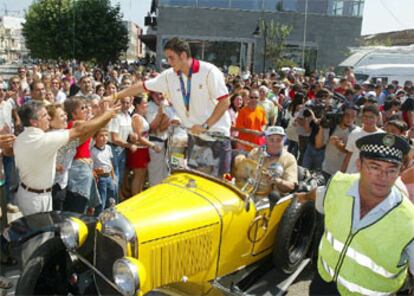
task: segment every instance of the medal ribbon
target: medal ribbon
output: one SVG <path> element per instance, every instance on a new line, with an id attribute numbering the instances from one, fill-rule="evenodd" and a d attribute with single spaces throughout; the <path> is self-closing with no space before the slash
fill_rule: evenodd
<path id="1" fill-rule="evenodd" d="M 191 83 L 193 67 L 193 64 L 192 64 L 190 69 L 187 81 L 187 89 L 185 89 L 184 82 L 182 75 L 182 71 L 179 72 L 180 87 L 183 98 L 184 104 L 186 108 L 187 111 L 189 111 L 189 107 L 191 92 Z"/>

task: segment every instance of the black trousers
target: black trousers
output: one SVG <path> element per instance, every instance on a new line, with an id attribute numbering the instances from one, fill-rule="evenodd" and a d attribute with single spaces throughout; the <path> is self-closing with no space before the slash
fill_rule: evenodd
<path id="1" fill-rule="evenodd" d="M 52 202 L 53 210 L 56 211 L 62 211 L 66 197 L 66 188 L 62 189 L 58 183 L 56 183 L 52 188 Z"/>
<path id="2" fill-rule="evenodd" d="M 314 277 L 310 285 L 309 291 L 309 295 L 340 295 L 337 289 L 336 284 L 337 283 L 331 282 L 329 283 L 324 281 L 320 276 L 317 270 L 316 270 L 314 274 Z"/>
<path id="3" fill-rule="evenodd" d="M 79 213 L 86 213 L 87 208 L 89 201 L 88 199 L 78 193 L 72 192 L 68 190 L 66 193 L 66 197 L 63 206 L 63 211 L 67 211 Z"/>

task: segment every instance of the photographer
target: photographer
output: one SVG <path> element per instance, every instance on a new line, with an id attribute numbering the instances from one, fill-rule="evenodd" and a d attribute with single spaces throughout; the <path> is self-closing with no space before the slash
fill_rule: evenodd
<path id="1" fill-rule="evenodd" d="M 328 115 L 327 116 L 327 120 L 321 122 L 321 127 L 318 132 L 315 139 L 315 148 L 318 149 L 325 147 L 325 157 L 322 166 L 322 174 L 327 182 L 333 174 L 340 170 L 347 151 L 344 149 L 349 135 L 355 127 L 354 123 L 358 113 L 359 108 L 351 103 L 345 103 L 339 110 Z"/>
<path id="2" fill-rule="evenodd" d="M 311 170 L 321 170 L 321 166 L 324 158 L 325 152 L 325 148 L 324 146 L 317 148 L 315 144 L 316 135 L 317 135 L 320 128 L 320 124 L 327 120 L 325 115 L 332 109 L 332 93 L 326 89 L 322 89 L 316 94 L 316 98 L 313 103 L 307 106 L 303 113 L 305 117 L 310 118 L 309 122 L 310 134 L 308 144 L 305 151 L 303 159 L 303 167 L 307 168 Z"/>

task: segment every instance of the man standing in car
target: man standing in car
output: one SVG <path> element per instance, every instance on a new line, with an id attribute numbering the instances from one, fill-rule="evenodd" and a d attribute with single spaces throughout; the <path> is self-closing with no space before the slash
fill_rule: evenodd
<path id="1" fill-rule="evenodd" d="M 189 45 L 186 41 L 178 38 L 173 38 L 164 45 L 164 51 L 169 64 L 171 68 L 164 71 L 155 78 L 143 82 L 139 81 L 130 87 L 112 96 L 118 99 L 127 96 L 133 96 L 145 91 L 152 91 L 166 94 L 185 127 L 191 130 L 191 134 L 189 138 L 189 151 L 192 151 L 194 147 L 201 145 L 205 145 L 203 148 L 211 149 L 215 162 L 219 163 L 219 167 L 216 176 L 220 176 L 230 171 L 231 155 L 231 144 L 229 139 L 222 139 L 211 142 L 201 140 L 196 136 L 206 131 L 217 132 L 225 136 L 230 136 L 231 120 L 227 111 L 230 105 L 227 88 L 225 82 L 223 73 L 215 66 L 209 63 L 192 58 Z"/>

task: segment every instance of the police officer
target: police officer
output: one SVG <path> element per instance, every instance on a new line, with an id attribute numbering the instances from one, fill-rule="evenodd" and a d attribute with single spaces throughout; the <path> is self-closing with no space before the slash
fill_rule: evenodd
<path id="1" fill-rule="evenodd" d="M 310 295 L 389 295 L 398 292 L 407 280 L 408 272 L 414 275 L 414 206 L 408 199 L 402 184 L 397 179 L 400 174 L 403 160 L 409 151 L 410 146 L 403 138 L 385 133 L 367 135 L 355 142 L 360 151 L 360 156 L 356 163 L 360 174 L 344 174 L 339 172 L 332 178 L 324 193 L 318 192 L 316 199 L 316 207 L 318 211 L 324 214 L 325 230 L 320 242 L 317 266 L 317 271 L 310 287 Z"/>

